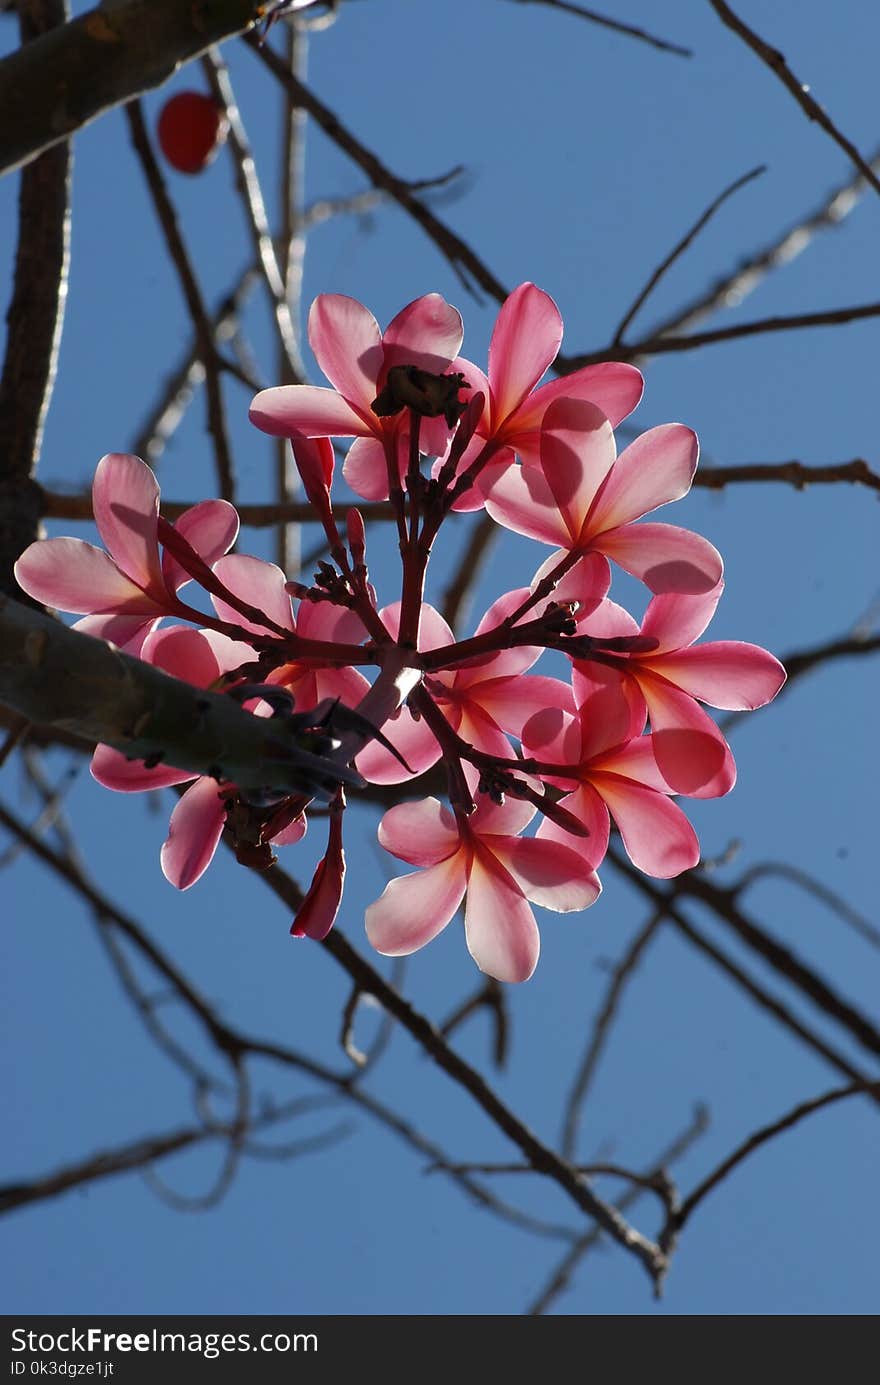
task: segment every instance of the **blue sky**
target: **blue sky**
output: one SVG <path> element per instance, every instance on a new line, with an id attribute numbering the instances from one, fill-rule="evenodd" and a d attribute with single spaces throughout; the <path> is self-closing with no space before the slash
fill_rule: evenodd
<path id="1" fill-rule="evenodd" d="M 439 26 L 434 5 L 352 0 L 310 47 L 309 84 L 396 173 L 417 179 L 465 163 L 465 186 L 437 209 L 509 286 L 532 278 L 561 305 L 569 352 L 602 347 L 658 260 L 725 185 L 759 163 L 768 171 L 733 198 L 664 281 L 631 330 L 637 336 L 813 208 L 851 172 L 845 157 L 704 3 L 618 5 L 619 16 L 694 47 L 690 62 L 538 6 L 476 0 Z M 309 1138 L 346 1121 L 345 1139 L 293 1161 L 246 1160 L 221 1206 L 201 1214 L 174 1210 L 134 1173 L 14 1213 L 4 1221 L 3 1311 L 89 1313 L 517 1314 L 529 1309 L 565 1247 L 498 1222 L 365 1114 L 341 1103 L 304 1116 L 277 1138 Z M 687 1228 L 660 1305 L 635 1262 L 614 1248 L 592 1252 L 550 1311 L 568 1314 L 836 1314 L 876 1312 L 877 1111 L 862 1098 L 832 1109 L 758 1153 L 710 1197 Z M 114 979 L 87 909 L 34 861 L 19 855 L 4 871 L 2 1084 L 9 1122 L 0 1182 L 18 1181 L 193 1119 L 190 1086 L 153 1046 Z M 840 1080 L 666 927 L 641 962 L 585 1111 L 579 1156 L 642 1167 L 688 1123 L 695 1100 L 709 1104 L 712 1126 L 675 1170 L 687 1191 L 753 1129 Z M 320 948 L 288 938 L 289 917 L 264 887 L 224 858 L 184 896 L 166 884 L 157 865 L 171 801 L 114 796 L 91 781 L 84 760 L 55 752 L 45 763 L 54 784 L 76 769 L 63 799 L 88 869 L 105 893 L 136 916 L 229 1022 L 346 1070 L 337 1038 L 349 983 Z M 191 332 L 118 111 L 88 127 L 76 140 L 71 284 L 59 373 L 39 475 L 48 487 L 84 490 L 102 453 L 126 449 Z M 728 799 L 687 805 L 708 858 L 742 843 L 724 881 L 769 858 L 800 866 L 869 915 L 875 899 L 876 771 L 872 726 L 877 686 L 869 661 L 844 660 L 806 677 L 772 707 L 738 723 L 732 739 L 740 780 Z M 696 427 L 710 463 L 876 460 L 877 322 L 758 337 L 650 361 L 638 428 L 677 419 Z M 711 634 L 760 642 L 780 655 L 847 634 L 876 602 L 876 496 L 866 488 L 757 486 L 693 492 L 668 518 L 706 534 L 724 554 L 728 586 Z M 508 993 L 512 1043 L 508 1070 L 492 1073 L 486 1015 L 470 1020 L 453 1042 L 539 1135 L 555 1140 L 572 1074 L 616 960 L 647 916 L 634 889 L 606 866 L 602 899 L 585 915 L 541 917 L 543 955 L 533 981 Z M 483 360 L 496 307 L 472 301 L 435 249 L 398 208 L 377 208 L 367 226 L 340 216 L 310 238 L 303 298 L 330 290 L 360 297 L 383 323 L 414 296 L 437 289 L 464 313 L 466 354 Z M 741 1 L 742 15 L 778 47 L 853 141 L 868 153 L 877 139 L 875 66 L 880 18 L 863 5 Z M 708 326 L 877 300 L 880 199 L 869 192 L 849 217 Z M 459 1160 L 510 1160 L 513 1148 L 401 1032 L 365 1085 Z M 769 878 L 745 895 L 744 906 L 864 1011 L 876 1013 L 876 953 L 808 892 Z M 218 301 L 250 256 L 226 158 L 198 178 L 168 177 L 207 301 Z M 408 963 L 403 991 L 439 1022 L 479 983 L 456 925 Z M 276 92 L 249 51 L 224 49 L 270 202 L 277 181 L 279 108 Z M 367 806 L 347 828 L 349 884 L 338 927 L 364 951 L 362 914 L 393 868 L 375 844 L 376 813 Z M 164 495 L 193 501 L 216 492 L 199 399 L 157 468 Z M 870 1059 L 695 904 L 687 917 L 866 1072 Z M 226 398 L 243 500 L 270 498 L 271 445 L 247 423 L 248 392 L 233 383 Z M 363 175 L 318 132 L 309 134 L 307 198 L 348 195 L 364 187 Z M 526 581 L 545 554 L 510 536 L 476 584 L 473 619 L 502 591 Z M 492 1186 L 528 1212 L 580 1229 L 575 1214 L 555 1187 L 524 1175 Z M 216 1147 L 163 1162 L 158 1174 L 178 1193 L 204 1193 L 220 1165 Z M 321 1090 L 294 1073 L 264 1065 L 254 1069 L 254 1090 L 281 1102 Z M 2 769 L 2 800 L 29 821 L 40 813 L 15 761 Z M 12 266 L 16 177 L 0 182 L 0 260 Z M 268 384 L 276 367 L 260 293 L 247 319 Z M 304 883 L 322 847 L 320 829 L 281 862 Z M 392 600 L 395 566 L 370 534 L 374 579 Z M 441 590 L 465 532 L 439 542 L 433 590 Z M 189 1021 L 165 1007 L 171 1028 L 207 1058 Z M 632 1215 L 640 1229 L 656 1231 L 656 1210 L 643 1200 Z M 266 534 L 247 531 L 239 548 L 268 555 Z M 203 84 L 194 67 L 177 75 L 167 92 Z M 166 91 L 145 100 L 153 122 Z M 360 1016 L 359 1042 L 376 1020 Z"/>

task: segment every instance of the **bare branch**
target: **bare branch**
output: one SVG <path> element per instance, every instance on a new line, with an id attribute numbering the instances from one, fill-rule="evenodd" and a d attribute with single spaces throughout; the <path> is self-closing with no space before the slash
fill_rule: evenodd
<path id="1" fill-rule="evenodd" d="M 39 534 L 38 494 L 32 479 L 40 453 L 43 427 L 54 384 L 66 300 L 70 242 L 70 149 L 63 142 L 30 165 L 22 174 L 19 195 L 18 235 L 12 295 L 7 315 L 7 339 L 0 380 L 0 591 L 22 598 L 12 572 L 17 557 Z M 19 7 L 22 42 L 26 49 L 68 18 L 67 0 L 23 0 Z"/>
<path id="2" fill-rule="evenodd" d="M 588 21 L 642 41 L 657 49 L 688 58 L 693 57 L 693 50 L 658 37 L 639 27 L 600 14 L 570 0 L 517 0 L 517 3 L 538 3 L 571 14 Z"/>
<path id="3" fill-rule="evenodd" d="M 623 317 L 613 339 L 614 347 L 619 346 L 626 330 L 664 275 L 689 247 L 701 231 L 725 202 L 741 188 L 766 172 L 766 166 L 761 165 L 743 175 L 730 184 L 717 196 L 654 271 Z"/>
<path id="4" fill-rule="evenodd" d="M 306 110 L 334 143 L 360 166 L 375 187 L 381 188 L 413 217 L 444 255 L 466 289 L 473 294 L 475 283 L 500 304 L 508 295 L 508 291 L 469 246 L 431 211 L 413 192 L 414 185 L 395 175 L 341 123 L 334 113 L 317 98 L 287 67 L 281 58 L 267 45 L 261 45 L 253 35 L 247 35 L 244 40 L 254 53 L 290 93 L 295 103 Z"/>
<path id="5" fill-rule="evenodd" d="M 849 462 L 825 465 L 807 465 L 797 461 L 700 467 L 694 477 L 693 485 L 716 491 L 730 484 L 743 482 L 774 483 L 787 483 L 800 490 L 814 484 L 848 483 L 862 485 L 880 492 L 880 474 L 874 473 L 864 459 L 858 458 Z"/>
<path id="6" fill-rule="evenodd" d="M 182 4 L 180 0 L 118 0 L 111 6 L 102 4 L 0 61 L 0 173 L 13 169 L 63 140 L 106 111 L 167 80 L 183 64 L 225 39 L 244 31 L 260 18 L 258 0 L 201 0 L 198 5 Z"/>
<path id="7" fill-rule="evenodd" d="M 868 163 L 853 144 L 837 127 L 812 95 L 809 86 L 799 81 L 791 71 L 782 53 L 768 44 L 739 18 L 723 0 L 708 0 L 722 22 L 740 37 L 775 74 L 791 93 L 810 120 L 818 123 L 851 160 L 870 184 L 880 193 L 880 181 Z"/>
<path id="8" fill-rule="evenodd" d="M 162 230 L 181 285 L 199 346 L 199 352 L 205 371 L 208 425 L 213 441 L 221 496 L 233 501 L 235 488 L 232 456 L 226 427 L 225 412 L 214 334 L 185 244 L 178 226 L 176 215 L 150 142 L 139 101 L 133 101 L 125 108 L 133 145 L 140 161 Z"/>
<path id="9" fill-rule="evenodd" d="M 752 1153 L 780 1134 L 798 1124 L 807 1117 L 831 1105 L 855 1095 L 871 1095 L 880 1099 L 880 1082 L 857 1082 L 830 1091 L 818 1097 L 800 1104 L 774 1122 L 757 1130 L 737 1148 L 685 1198 L 677 1212 L 671 1217 L 661 1236 L 663 1246 L 671 1247 L 673 1241 L 699 1204 L 741 1163 Z"/>
<path id="10" fill-rule="evenodd" d="M 720 310 L 738 305 L 761 284 L 769 273 L 789 263 L 808 248 L 816 234 L 840 226 L 857 204 L 867 184 L 863 176 L 859 174 L 836 187 L 817 207 L 799 218 L 771 241 L 743 258 L 732 271 L 715 280 L 708 289 L 687 303 L 654 327 L 651 337 L 659 337 L 691 328 Z M 870 162 L 875 169 L 880 169 L 880 151 L 875 151 Z"/>
<path id="11" fill-rule="evenodd" d="M 570 1160 L 574 1156 L 583 1105 L 627 983 L 636 970 L 647 947 L 655 935 L 664 916 L 663 911 L 656 910 L 634 937 L 620 961 L 614 968 L 603 1003 L 595 1021 L 592 1034 L 574 1079 L 565 1109 L 561 1145 L 562 1154 Z"/>

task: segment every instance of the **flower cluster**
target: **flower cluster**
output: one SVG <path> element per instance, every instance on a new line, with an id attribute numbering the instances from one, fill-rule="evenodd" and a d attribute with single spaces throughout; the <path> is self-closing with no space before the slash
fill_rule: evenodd
<path id="1" fill-rule="evenodd" d="M 171 524 L 160 516 L 156 479 L 140 459 L 117 453 L 101 460 L 93 488 L 95 521 L 107 552 L 70 537 L 40 541 L 19 559 L 16 577 L 30 596 L 84 616 L 78 626 L 199 687 L 227 691 L 257 716 L 286 716 L 292 741 L 375 784 L 399 786 L 433 769 L 449 800 L 401 798 L 382 818 L 378 839 L 387 851 L 417 869 L 392 881 L 365 913 L 368 938 L 385 955 L 411 954 L 444 929 L 463 901 L 467 946 L 481 969 L 499 980 L 524 981 L 535 968 L 540 944 L 532 904 L 562 912 L 584 909 L 595 900 L 612 819 L 635 866 L 664 879 L 698 864 L 699 842 L 676 797 L 720 797 L 734 786 L 734 759 L 717 725 L 699 704 L 743 711 L 773 699 L 786 677 L 776 658 L 755 645 L 731 641 L 699 642 L 723 593 L 722 558 L 704 537 L 643 516 L 688 493 L 699 455 L 696 436 L 681 423 L 652 428 L 617 455 L 613 428 L 639 403 L 643 379 L 623 362 L 591 366 L 541 385 L 561 345 L 562 320 L 549 295 L 525 283 L 502 306 L 492 335 L 486 373 L 461 356 L 462 319 L 438 294 L 425 295 L 402 310 L 383 333 L 364 306 L 342 295 L 320 295 L 308 318 L 311 347 L 332 388 L 285 386 L 263 391 L 253 401 L 250 420 L 266 433 L 290 439 L 307 496 L 327 536 L 329 555 L 310 586 L 288 580 L 274 564 L 230 552 L 239 528 L 235 509 L 221 500 L 196 505 Z M 202 776 L 186 787 L 172 815 L 161 868 L 183 890 L 204 872 L 225 829 L 244 864 L 266 867 L 273 848 L 302 838 L 311 794 L 245 793 L 235 785 Z M 452 510 L 484 509 L 496 523 L 552 548 L 530 582 L 500 596 L 465 640 L 423 598 L 432 545 Z M 342 536 L 333 507 L 334 438 L 353 438 L 342 473 L 358 496 L 388 502 L 403 565 L 399 599 L 380 607 L 369 578 L 363 518 L 350 508 Z M 342 896 L 344 795 L 341 784 L 330 804 L 328 847 L 291 931 L 320 939 L 330 930 Z M 194 776 L 164 764 L 151 766 L 99 745 L 91 769 L 98 782 L 125 793 L 185 783 Z M 611 562 L 640 580 L 652 593 L 641 624 L 610 598 Z M 568 679 L 532 672 L 545 649 L 568 658 Z M 213 611 L 196 610 L 180 594 L 190 580 L 209 593 Z"/>

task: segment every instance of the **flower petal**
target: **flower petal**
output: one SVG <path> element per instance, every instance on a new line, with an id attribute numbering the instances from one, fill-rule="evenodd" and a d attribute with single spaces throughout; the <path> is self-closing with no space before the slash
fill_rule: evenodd
<path id="1" fill-rule="evenodd" d="M 239 517 L 234 507 L 223 499 L 204 501 L 186 510 L 175 522 L 174 527 L 205 562 L 210 567 L 233 546 L 239 531 Z M 162 556 L 162 571 L 164 581 L 169 591 L 176 591 L 187 582 L 191 580 L 190 576 L 169 551 L 165 549 Z"/>
<path id="2" fill-rule="evenodd" d="M 593 777 L 593 785 L 605 801 L 620 830 L 625 848 L 634 865 L 647 874 L 664 879 L 673 877 L 697 864 L 700 857 L 699 843 L 693 828 L 679 807 L 664 794 L 614 775 L 598 773 Z"/>
<path id="3" fill-rule="evenodd" d="M 623 569 L 643 581 L 656 593 L 672 592 L 691 595 L 705 593 L 716 587 L 724 571 L 721 556 L 709 541 L 692 531 L 661 523 L 646 522 L 629 524 L 602 534 L 596 541 L 596 546 Z"/>
<path id="4" fill-rule="evenodd" d="M 219 678 L 221 670 L 217 656 L 210 642 L 201 631 L 185 626 L 174 626 L 159 629 L 151 633 L 144 642 L 141 658 L 172 676 L 202 688 L 207 688 Z"/>
<path id="5" fill-rule="evenodd" d="M 159 506 L 159 488 L 153 472 L 140 458 L 129 454 L 107 454 L 98 463 L 92 487 L 92 499 L 95 522 L 104 544 L 121 571 L 145 591 L 161 601 L 166 591 L 159 560 L 157 529 Z"/>
<path id="6" fill-rule="evenodd" d="M 161 617 L 127 616 L 120 616 L 112 615 L 88 615 L 75 622 L 72 628 L 84 634 L 111 642 L 134 657 L 140 657 L 144 641 L 157 626 Z"/>
<path id="7" fill-rule="evenodd" d="M 511 837 L 493 842 L 492 849 L 497 859 L 502 863 L 526 898 L 533 903 L 556 912 L 569 912 L 586 909 L 595 901 L 601 889 L 598 877 L 585 863 L 583 856 L 571 846 L 546 838 Z M 569 835 L 569 843 L 575 839 Z"/>
<path id="8" fill-rule="evenodd" d="M 380 331 L 374 316 L 358 301 L 345 295 L 324 293 L 315 298 L 310 311 L 308 322 L 309 341 L 318 364 L 331 383 L 356 411 L 368 420 L 372 418 L 371 408 L 383 362 Z"/>
<path id="9" fill-rule="evenodd" d="M 459 353 L 463 337 L 463 325 L 459 311 L 446 302 L 440 294 L 434 292 L 422 296 L 410 303 L 398 313 L 386 329 L 382 339 L 385 372 L 396 364 L 412 364 L 423 370 L 434 373 L 445 373 Z"/>
<path id="10" fill-rule="evenodd" d="M 556 357 L 562 340 L 563 326 L 559 310 L 550 296 L 529 282 L 522 284 L 509 295 L 499 312 L 492 335 L 488 357 L 488 375 L 493 395 L 493 427 L 496 428 L 513 413 Z"/>
<path id="11" fill-rule="evenodd" d="M 169 834 L 161 850 L 161 867 L 167 879 L 178 889 L 185 890 L 197 881 L 211 862 L 222 833 L 225 821 L 224 801 L 220 797 L 218 783 L 209 777 L 200 777 L 184 794 L 175 807 L 169 823 Z"/>
<path id="12" fill-rule="evenodd" d="M 384 443 L 375 437 L 358 437 L 349 449 L 343 465 L 342 474 L 349 487 L 360 497 L 373 501 L 387 499 L 389 494 L 388 473 Z"/>
<path id="13" fill-rule="evenodd" d="M 538 830 L 538 839 L 552 841 L 574 849 L 581 858 L 585 868 L 595 871 L 601 864 L 607 852 L 610 834 L 610 823 L 609 812 L 604 800 L 588 782 L 584 782 L 564 800 L 564 806 L 587 830 L 587 838 L 576 838 L 557 823 L 545 818 Z"/>
<path id="14" fill-rule="evenodd" d="M 370 741 L 356 758 L 355 766 L 360 774 L 370 782 L 380 784 L 402 783 L 434 765 L 440 757 L 442 750 L 424 719 L 416 720 L 408 708 L 403 707 L 393 714 L 381 728 L 384 736 L 393 744 L 410 767 L 409 771 L 383 746 L 376 740 Z"/>
<path id="15" fill-rule="evenodd" d="M 37 600 L 70 612 L 88 614 L 142 614 L 146 617 L 157 617 L 166 613 L 167 601 L 158 601 L 123 574 L 105 551 L 79 539 L 59 537 L 33 543 L 21 555 L 14 567 L 16 579 L 24 591 Z"/>
<path id="16" fill-rule="evenodd" d="M 680 650 L 655 661 L 651 654 L 645 664 L 693 697 L 714 707 L 730 710 L 751 710 L 765 705 L 773 699 L 785 682 L 786 672 L 781 663 L 765 649 L 749 643 L 734 641 L 719 641 Z"/>
<path id="17" fill-rule="evenodd" d="M 642 670 L 639 681 L 647 703 L 657 764 L 665 780 L 675 792 L 699 798 L 724 796 L 732 788 L 736 778 L 736 768 L 730 749 L 716 724 L 691 697 L 664 679 Z"/>
<path id="18" fill-rule="evenodd" d="M 480 487 L 486 498 L 485 508 L 492 518 L 505 527 L 526 536 L 567 549 L 572 547 L 574 536 L 557 506 L 552 492 L 541 470 L 536 467 L 489 467 L 480 477 Z"/>
<path id="19" fill-rule="evenodd" d="M 723 580 L 707 592 L 688 595 L 675 592 L 664 593 L 654 596 L 648 606 L 642 624 L 641 633 L 657 640 L 657 648 L 645 656 L 649 661 L 666 652 L 680 650 L 689 646 L 700 637 L 712 619 L 724 588 Z"/>
<path id="20" fill-rule="evenodd" d="M 434 865 L 458 851 L 460 844 L 459 832 L 453 814 L 434 797 L 396 805 L 385 813 L 379 826 L 378 839 L 383 848 L 401 859 L 418 866 Z"/>
<path id="21" fill-rule="evenodd" d="M 272 436 L 288 438 L 342 437 L 366 435 L 376 430 L 378 420 L 373 423 L 352 407 L 349 402 L 333 389 L 308 385 L 287 385 L 273 387 L 259 392 L 253 400 L 249 410 L 249 421 L 260 430 Z"/>
<path id="22" fill-rule="evenodd" d="M 634 366 L 620 362 L 608 362 L 588 366 L 542 385 L 531 394 L 517 414 L 516 420 L 518 429 L 538 428 L 544 419 L 548 406 L 558 399 L 585 400 L 595 404 L 615 428 L 638 404 L 644 388 L 644 381 L 640 371 Z"/>
<path id="23" fill-rule="evenodd" d="M 159 765 L 148 770 L 142 760 L 130 760 L 117 750 L 107 745 L 97 745 L 90 766 L 91 776 L 104 787 L 119 792 L 139 792 L 161 788 L 186 782 L 194 778 L 192 771 L 181 771 L 166 765 Z"/>
<path id="24" fill-rule="evenodd" d="M 573 538 L 578 539 L 596 495 L 607 478 L 614 473 L 616 450 L 613 431 L 608 420 L 596 406 L 586 401 L 560 399 L 552 404 L 545 415 L 540 447 L 540 464 L 555 501 Z M 597 532 L 591 518 L 589 533 Z"/>
<path id="25" fill-rule="evenodd" d="M 428 943 L 446 926 L 457 910 L 465 893 L 466 875 L 463 855 L 456 853 L 447 859 L 420 871 L 391 880 L 378 900 L 368 907 L 365 914 L 365 927 L 370 942 L 377 951 L 388 956 L 409 955 Z"/>
<path id="26" fill-rule="evenodd" d="M 618 458 L 596 503 L 591 519 L 591 532 L 597 533 L 629 523 L 661 505 L 682 498 L 690 488 L 699 455 L 699 445 L 695 432 L 683 425 L 674 423 L 656 427 L 639 436 Z"/>
<path id="27" fill-rule="evenodd" d="M 528 979 L 536 967 L 540 949 L 540 938 L 532 909 L 513 879 L 493 856 L 489 865 L 482 852 L 473 862 L 468 881 L 465 915 L 465 927 L 468 949 L 481 971 L 499 981 L 520 982 Z"/>
<path id="28" fill-rule="evenodd" d="M 506 676 L 482 682 L 471 687 L 471 696 L 504 732 L 519 737 L 526 721 L 545 708 L 561 707 L 568 711 L 574 711 L 571 689 L 567 683 L 544 675 L 530 675 L 517 677 Z"/>
<path id="29" fill-rule="evenodd" d="M 233 595 L 264 613 L 279 626 L 292 632 L 295 628 L 289 596 L 285 588 L 286 579 L 282 570 L 276 565 L 245 554 L 229 554 L 214 565 L 214 573 Z M 254 633 L 265 634 L 268 627 L 250 621 L 220 597 L 212 596 L 214 607 L 221 618 Z"/>

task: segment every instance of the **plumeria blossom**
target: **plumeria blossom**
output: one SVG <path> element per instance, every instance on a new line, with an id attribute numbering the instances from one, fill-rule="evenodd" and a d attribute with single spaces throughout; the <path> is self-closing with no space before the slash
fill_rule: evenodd
<path id="1" fill-rule="evenodd" d="M 388 372 L 394 365 L 412 365 L 437 375 L 447 370 L 458 353 L 464 335 L 460 314 L 435 292 L 414 300 L 396 315 L 383 334 L 371 312 L 354 298 L 338 294 L 322 294 L 313 302 L 308 321 L 309 342 L 318 363 L 333 389 L 304 385 L 279 386 L 259 392 L 251 405 L 250 420 L 264 432 L 287 438 L 354 437 L 342 472 L 355 493 L 370 500 L 388 497 L 387 447 L 392 446 L 399 466 L 398 438 L 401 432 L 401 416 L 379 418 L 372 406 L 387 381 Z M 432 432 L 437 452 L 445 448 L 449 430 L 440 418 L 424 428 L 425 441 Z"/>
<path id="2" fill-rule="evenodd" d="M 91 773 L 104 786 L 128 793 L 167 787 L 182 789 L 160 857 L 168 880 L 185 890 L 202 877 L 225 831 L 241 863 L 260 870 L 274 863 L 272 848 L 298 842 L 314 795 L 329 803 L 328 843 L 291 928 L 295 936 L 324 940 L 339 914 L 346 873 L 343 782 L 355 791 L 367 780 L 403 789 L 378 828 L 381 846 L 416 869 L 393 880 L 366 912 L 367 936 L 380 953 L 397 956 L 418 951 L 446 926 L 463 903 L 466 944 L 480 969 L 501 981 L 530 977 L 540 952 L 535 906 L 563 913 L 594 903 L 613 823 L 636 867 L 665 880 L 697 865 L 698 838 L 674 797 L 712 798 L 731 791 L 736 775 L 730 748 L 702 704 L 739 711 L 767 704 L 783 685 L 784 669 L 765 649 L 739 641 L 700 641 L 723 593 L 722 560 L 707 538 L 646 516 L 687 494 L 698 462 L 698 439 L 680 422 L 652 428 L 617 455 L 613 428 L 639 401 L 643 380 L 633 367 L 612 361 L 541 384 L 562 342 L 562 317 L 549 295 L 528 282 L 511 293 L 497 316 L 485 373 L 462 356 L 462 319 L 438 294 L 426 294 L 401 310 L 383 334 L 367 308 L 342 294 L 322 294 L 309 313 L 309 341 L 331 387 L 285 386 L 258 393 L 250 417 L 261 431 L 290 439 L 307 499 L 327 544 L 311 586 L 258 557 L 232 552 L 239 518 L 225 501 L 205 500 L 170 525 L 160 515 L 156 479 L 140 459 L 115 453 L 100 462 L 93 491 L 95 518 L 106 552 L 76 539 L 54 538 L 31 545 L 16 565 L 18 580 L 32 597 L 83 616 L 78 628 L 120 645 L 197 689 L 226 692 L 255 716 L 276 719 L 272 729 L 298 773 L 280 784 L 276 759 L 261 757 L 247 791 L 225 780 L 219 762 L 200 777 L 152 757 L 149 764 L 98 745 Z M 451 510 L 483 508 L 492 521 L 553 549 L 532 580 L 494 599 L 471 637 L 461 640 L 425 597 L 429 559 Z M 350 507 L 340 528 L 334 513 L 334 438 L 354 438 L 342 474 L 358 495 L 388 500 L 402 580 L 382 605 L 369 576 L 365 517 Z M 641 624 L 611 597 L 612 563 L 645 583 L 653 595 Z M 447 783 L 448 808 L 436 796 L 407 800 L 415 776 Z M 533 671 L 545 650 L 557 651 L 568 678 Z M 197 609 L 178 594 L 190 580 L 211 600 Z M 105 738 L 128 744 L 111 723 Z"/>
<path id="3" fill-rule="evenodd" d="M 613 637 L 640 636 L 635 648 L 613 656 L 633 698 L 640 695 L 650 720 L 657 764 L 666 782 L 674 792 L 700 798 L 717 797 L 730 791 L 737 775 L 731 751 L 715 722 L 697 705 L 702 702 L 723 710 L 753 710 L 773 700 L 786 678 L 785 669 L 769 652 L 756 645 L 738 641 L 714 641 L 696 645 L 715 612 L 725 584 L 721 582 L 709 592 L 689 597 L 671 593 L 653 597 L 640 627 L 624 609 L 609 601 L 577 624 L 584 633 Z M 585 698 L 601 666 L 591 663 L 575 663 L 574 681 Z"/>
<path id="4" fill-rule="evenodd" d="M 657 765 L 653 735 L 641 735 L 644 725 L 643 703 L 628 695 L 623 674 L 606 667 L 588 686 L 575 678 L 572 699 L 574 713 L 560 706 L 537 713 L 524 727 L 522 739 L 525 754 L 566 767 L 558 783 L 570 791 L 564 806 L 587 828 L 587 837 L 576 844 L 582 856 L 594 870 L 602 863 L 608 847 L 611 817 L 616 822 L 630 860 L 647 874 L 662 878 L 672 877 L 698 864 L 700 853 L 696 834 L 681 809 L 671 799 L 671 791 Z M 574 845 L 574 837 L 548 818 L 539 829 L 539 838 Z"/>
<path id="5" fill-rule="evenodd" d="M 543 384 L 539 384 L 557 356 L 563 336 L 563 319 L 552 297 L 532 283 L 525 282 L 511 293 L 500 309 L 490 341 L 487 373 L 463 357 L 454 361 L 451 368 L 464 374 L 473 396 L 479 392 L 485 400 L 474 437 L 459 466 L 459 473 L 474 461 L 487 446 L 491 447 L 496 474 L 513 463 L 515 453 L 525 465 L 539 462 L 542 430 L 549 406 L 561 399 L 592 402 L 616 426 L 637 407 L 645 384 L 637 367 L 621 362 L 596 363 Z M 483 506 L 479 491 L 469 490 L 459 499 L 455 508 L 474 509 Z"/>
<path id="6" fill-rule="evenodd" d="M 366 910 L 367 936 L 379 952 L 392 956 L 409 955 L 433 939 L 451 920 L 466 894 L 465 929 L 468 949 L 481 970 L 501 981 L 526 981 L 537 964 L 540 942 L 531 903 L 562 913 L 583 909 L 592 904 L 601 889 L 598 878 L 571 847 L 554 841 L 520 836 L 536 812 L 531 805 L 509 797 L 501 806 L 484 797 L 471 817 L 456 817 L 434 798 L 392 807 L 380 821 L 379 842 L 392 854 L 420 868 L 416 873 L 392 880 L 379 899 Z"/>
<path id="7" fill-rule="evenodd" d="M 509 736 L 518 736 L 524 721 L 542 707 L 553 704 L 558 694 L 557 680 L 539 675 L 524 676 L 542 654 L 541 648 L 520 645 L 429 674 L 424 684 L 452 731 L 479 751 L 505 759 L 514 754 Z M 414 717 L 405 707 L 386 724 L 385 733 L 414 774 L 426 771 L 442 757 L 443 749 L 425 721 Z M 375 740 L 362 751 L 357 760 L 357 769 L 370 783 L 401 783 L 411 775 L 391 753 Z M 426 602 L 422 603 L 418 645 L 421 651 L 440 651 L 456 642 L 452 631 L 442 615 Z M 477 625 L 476 637 L 498 628 L 507 617 L 513 616 L 529 595 L 528 587 L 505 593 L 488 610 Z M 381 611 L 384 624 L 396 635 L 399 623 L 400 602 Z M 593 592 L 593 605 L 600 601 L 600 591 Z"/>
<path id="8" fill-rule="evenodd" d="M 592 404 L 562 399 L 549 407 L 541 436 L 541 467 L 489 468 L 483 479 L 487 511 L 502 525 L 560 550 L 541 568 L 540 577 L 567 555 L 576 559 L 598 551 L 658 592 L 700 593 L 713 589 L 721 578 L 723 565 L 719 554 L 707 540 L 690 531 L 662 523 L 634 523 L 652 510 L 688 494 L 698 459 L 698 442 L 692 430 L 677 423 L 649 429 L 617 457 L 611 422 Z"/>
<path id="9" fill-rule="evenodd" d="M 176 595 L 191 577 L 167 549 L 160 558 L 158 532 L 159 488 L 152 472 L 140 458 L 127 454 L 107 454 L 98 464 L 91 493 L 96 526 L 107 552 L 76 538 L 52 538 L 30 546 L 17 562 L 14 574 L 22 589 L 38 601 L 75 613 L 86 613 L 74 628 L 108 640 L 135 654 L 143 640 L 163 616 L 180 614 L 182 608 Z M 205 501 L 186 510 L 174 527 L 209 566 L 231 548 L 238 534 L 239 518 L 232 504 L 220 499 Z"/>

